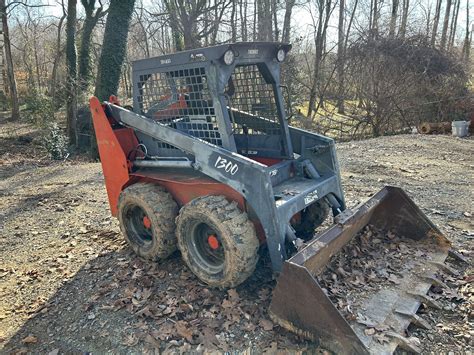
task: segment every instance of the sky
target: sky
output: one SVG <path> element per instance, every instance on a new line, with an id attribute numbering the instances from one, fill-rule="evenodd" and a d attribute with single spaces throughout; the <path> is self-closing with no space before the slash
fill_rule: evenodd
<path id="1" fill-rule="evenodd" d="M 296 7 L 293 13 L 292 19 L 293 35 L 307 37 L 311 38 L 314 31 L 312 15 L 311 12 L 315 13 L 313 8 L 307 4 L 302 6 Z M 424 18 L 426 9 L 435 4 L 436 0 L 411 0 L 411 12 L 410 16 L 420 17 Z M 59 17 L 62 15 L 62 9 L 60 4 L 60 0 L 26 0 L 30 3 L 39 3 L 50 5 L 44 10 L 46 14 Z M 466 0 L 461 0 L 461 3 L 458 20 L 457 38 L 460 42 L 464 37 L 466 25 L 466 15 L 467 9 Z M 329 24 L 328 33 L 329 42 L 335 42 L 337 39 L 338 11 L 337 6 Z M 471 25 L 474 30 L 474 0 L 470 0 L 470 19 Z M 367 21 L 368 15 L 361 11 L 359 14 L 359 21 Z M 78 16 L 83 15 L 83 9 L 78 0 Z M 152 4 L 154 0 L 143 0 L 144 4 Z M 346 6 L 350 7 L 353 0 L 346 0 Z M 370 0 L 362 0 L 358 3 L 366 7 L 363 3 L 370 2 Z M 388 6 L 385 6 L 385 11 L 388 11 Z M 353 26 L 358 26 L 356 21 Z M 391 1 L 385 1 L 386 5 Z M 307 3 L 314 2 L 314 0 L 311 0 Z M 444 15 L 444 9 L 441 14 Z M 303 3 L 303 1 L 298 2 Z"/>

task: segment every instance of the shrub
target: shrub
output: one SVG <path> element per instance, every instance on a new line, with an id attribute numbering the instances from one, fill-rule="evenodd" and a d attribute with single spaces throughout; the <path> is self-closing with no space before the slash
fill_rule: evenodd
<path id="1" fill-rule="evenodd" d="M 68 155 L 68 140 L 66 136 L 58 125 L 57 123 L 51 123 L 48 127 L 46 136 L 43 139 L 45 147 L 50 154 L 51 158 L 55 160 L 60 160 L 66 158 Z"/>
<path id="2" fill-rule="evenodd" d="M 53 103 L 51 98 L 43 94 L 36 92 L 34 92 L 26 98 L 25 102 L 27 111 L 29 111 L 30 117 L 32 121 L 36 124 L 40 125 L 44 125 L 48 122 L 52 121 L 54 118 L 55 111 Z"/>

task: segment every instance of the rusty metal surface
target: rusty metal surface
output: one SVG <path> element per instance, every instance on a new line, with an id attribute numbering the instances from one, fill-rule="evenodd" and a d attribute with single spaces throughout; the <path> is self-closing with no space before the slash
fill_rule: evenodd
<path id="1" fill-rule="evenodd" d="M 275 289 L 270 309 L 270 313 L 273 319 L 282 326 L 307 338 L 320 341 L 321 345 L 339 354 L 368 353 L 372 354 L 393 353 L 397 347 L 414 352 L 420 350 L 404 336 L 404 331 L 411 323 L 424 325 L 425 321 L 415 314 L 422 302 L 429 306 L 435 306 L 426 295 L 431 286 L 436 280 L 436 273 L 444 272 L 445 266 L 444 262 L 450 249 L 450 243 L 406 194 L 403 190 L 393 187 L 385 187 L 365 203 L 356 208 L 352 214 L 328 230 L 318 235 L 303 249 L 286 262 Z M 347 322 L 321 288 L 317 278 L 331 258 L 356 236 L 367 224 L 380 229 L 393 231 L 397 235 L 411 240 L 424 251 L 426 257 L 420 258 L 413 255 L 404 267 L 410 271 L 403 276 L 401 283 L 384 287 L 371 294 L 361 296 L 361 306 L 359 310 L 364 317 L 388 329 L 387 334 L 389 341 L 382 344 L 364 332 L 366 326 L 355 321 Z"/>

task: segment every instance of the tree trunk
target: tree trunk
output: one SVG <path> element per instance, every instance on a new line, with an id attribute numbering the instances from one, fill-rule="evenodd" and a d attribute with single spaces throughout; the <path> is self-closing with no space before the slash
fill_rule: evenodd
<path id="1" fill-rule="evenodd" d="M 95 95 L 101 101 L 107 100 L 110 95 L 117 95 L 119 85 L 122 66 L 126 55 L 126 47 L 130 21 L 132 16 L 135 0 L 110 0 L 109 11 L 105 28 L 102 50 L 99 62 Z M 96 141 L 95 137 L 91 138 L 91 152 L 93 159 L 98 157 Z"/>
<path id="2" fill-rule="evenodd" d="M 2 25 L 4 44 L 4 50 L 6 65 L 6 69 L 7 79 L 9 87 L 9 91 L 11 99 L 12 113 L 10 119 L 11 121 L 15 121 L 20 119 L 19 103 L 14 70 L 14 66 L 12 56 L 7 15 L 7 10 L 5 0 L 0 0 L 0 6 Z"/>
<path id="3" fill-rule="evenodd" d="M 279 32 L 278 22 L 277 13 L 277 0 L 272 0 L 271 5 L 271 10 L 273 18 L 273 25 L 274 29 L 273 33 L 274 35 L 272 39 L 274 41 L 278 42 L 280 33 Z"/>
<path id="4" fill-rule="evenodd" d="M 448 45 L 448 49 L 451 50 L 454 44 L 455 40 L 457 25 L 459 11 L 460 5 L 461 0 L 455 0 L 454 6 L 453 17 L 451 23 L 449 38 Z M 467 12 L 470 9 L 466 9 Z"/>
<path id="5" fill-rule="evenodd" d="M 372 19 L 371 32 L 373 37 L 376 38 L 378 37 L 378 28 L 379 12 L 380 12 L 378 0 L 374 0 L 372 1 L 373 5 L 373 8 L 371 12 L 372 14 Z"/>
<path id="6" fill-rule="evenodd" d="M 440 47 L 443 51 L 446 47 L 447 41 L 447 35 L 451 8 L 452 2 L 452 0 L 447 0 L 445 14 L 442 31 L 441 39 L 440 43 Z"/>
<path id="7" fill-rule="evenodd" d="M 463 53 L 463 57 L 467 64 L 468 62 L 469 64 L 470 54 L 470 50 L 472 42 L 472 31 L 470 34 L 470 25 L 471 25 L 469 21 L 469 11 L 466 11 L 466 30 L 462 53 Z M 469 0 L 466 0 L 466 9 L 469 10 Z"/>
<path id="8" fill-rule="evenodd" d="M 403 0 L 403 10 L 402 17 L 400 25 L 399 36 L 400 38 L 404 38 L 406 34 L 407 25 L 408 21 L 409 5 L 410 5 L 409 0 Z"/>
<path id="9" fill-rule="evenodd" d="M 253 37 L 252 35 L 253 41 L 257 41 L 257 28 L 256 30 L 257 22 L 257 18 L 258 6 L 258 2 L 256 1 L 254 1 L 253 22 Z"/>
<path id="10" fill-rule="evenodd" d="M 99 7 L 94 16 L 95 0 L 80 0 L 85 10 L 86 16 L 84 22 L 80 47 L 78 61 L 78 84 L 80 92 L 86 94 L 92 80 L 90 60 L 90 54 L 91 42 L 93 31 L 98 21 L 102 14 L 102 7 Z"/>
<path id="11" fill-rule="evenodd" d="M 315 53 L 314 68 L 312 84 L 311 86 L 308 107 L 308 116 L 310 119 L 316 108 L 316 102 L 319 82 L 320 80 L 320 70 L 322 62 L 326 28 L 328 21 L 327 17 L 325 20 L 326 6 L 330 6 L 330 0 L 318 0 L 317 4 L 318 8 L 318 15 L 319 17 L 317 29 L 315 37 Z"/>
<path id="12" fill-rule="evenodd" d="M 434 17 L 433 22 L 433 28 L 431 40 L 431 46 L 434 47 L 436 43 L 436 39 L 437 35 L 439 22 L 441 11 L 442 0 L 437 0 Z"/>
<path id="13" fill-rule="evenodd" d="M 239 8 L 241 23 L 241 37 L 242 41 L 247 42 L 248 38 L 247 32 L 248 34 L 247 25 L 247 8 L 248 4 L 246 0 L 241 0 L 239 3 Z"/>
<path id="14" fill-rule="evenodd" d="M 395 34 L 396 24 L 398 13 L 399 0 L 392 0 L 391 16 L 390 18 L 389 37 L 392 38 L 396 35 Z"/>
<path id="15" fill-rule="evenodd" d="M 61 48 L 62 31 L 62 27 L 66 18 L 66 12 L 63 10 L 63 14 L 59 21 L 58 26 L 56 44 L 56 55 L 54 59 L 51 77 L 50 93 L 54 107 L 56 105 L 57 73 L 61 58 L 63 54 L 63 48 Z"/>
<path id="16" fill-rule="evenodd" d="M 340 0 L 339 3 L 338 43 L 337 64 L 338 90 L 337 105 L 338 113 L 344 114 L 344 64 L 345 60 L 344 43 L 345 43 L 344 36 L 344 24 L 345 4 L 345 0 Z"/>
<path id="17" fill-rule="evenodd" d="M 183 51 L 185 46 L 183 42 L 183 38 L 179 29 L 178 25 L 180 21 L 179 21 L 177 9 L 174 0 L 164 0 L 165 7 L 169 14 L 170 18 L 170 26 L 173 39 L 173 43 L 176 51 Z"/>
<path id="18" fill-rule="evenodd" d="M 67 94 L 66 104 L 67 108 L 67 131 L 70 145 L 76 146 L 77 142 L 76 126 L 77 120 L 77 57 L 75 40 L 76 42 L 76 10 L 77 0 L 68 0 L 67 9 L 66 41 L 66 58 L 67 76 L 66 80 Z"/>
<path id="19" fill-rule="evenodd" d="M 258 0 L 258 29 L 257 40 L 262 41 L 272 41 L 272 20 L 271 7 L 270 0 Z"/>
<path id="20" fill-rule="evenodd" d="M 99 62 L 97 80 L 95 94 L 101 101 L 107 100 L 110 95 L 117 95 L 122 65 L 125 57 L 128 32 L 130 21 L 134 6 L 135 0 L 111 0 L 104 35 L 102 50 Z"/>
<path id="21" fill-rule="evenodd" d="M 354 2 L 354 6 L 352 10 L 350 19 L 346 30 L 346 34 L 344 42 L 344 51 L 346 52 L 350 33 L 355 16 L 358 4 L 358 0 L 355 0 Z"/>
<path id="22" fill-rule="evenodd" d="M 282 34 L 282 42 L 287 43 L 291 42 L 290 41 L 291 21 L 292 11 L 295 4 L 295 0 L 287 0 L 286 2 L 284 20 Z"/>
<path id="23" fill-rule="evenodd" d="M 236 42 L 237 38 L 237 27 L 235 21 L 236 23 L 236 7 L 237 5 L 235 1 L 232 2 L 231 13 L 231 40 L 232 42 Z"/>

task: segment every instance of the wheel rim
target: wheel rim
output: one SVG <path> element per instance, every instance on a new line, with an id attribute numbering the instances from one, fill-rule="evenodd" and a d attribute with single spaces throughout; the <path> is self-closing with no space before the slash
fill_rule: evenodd
<path id="1" fill-rule="evenodd" d="M 200 266 L 205 269 L 207 273 L 216 274 L 222 271 L 224 267 L 225 257 L 225 253 L 221 238 L 219 234 L 212 227 L 205 223 L 196 223 L 191 229 L 188 235 L 188 248 L 191 253 L 191 257 L 195 259 Z"/>
<path id="2" fill-rule="evenodd" d="M 147 214 L 140 206 L 136 205 L 132 205 L 127 207 L 124 212 L 124 222 L 127 234 L 132 241 L 142 246 L 150 246 L 153 240 L 153 236 L 151 226 L 151 221 Z"/>

